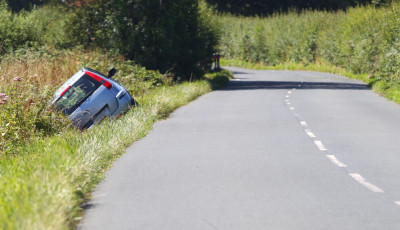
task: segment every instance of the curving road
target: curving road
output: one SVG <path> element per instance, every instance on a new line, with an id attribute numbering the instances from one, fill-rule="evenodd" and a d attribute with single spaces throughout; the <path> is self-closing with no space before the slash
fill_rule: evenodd
<path id="1" fill-rule="evenodd" d="M 179 109 L 167 120 L 156 123 L 148 136 L 132 145 L 107 174 L 106 178 L 97 188 L 93 199 L 87 206 L 84 217 L 77 229 L 194 230 L 215 230 L 302 229 L 306 230 L 321 229 L 343 230 L 400 229 L 400 107 L 375 94 L 361 82 L 330 74 L 298 71 L 255 71 L 229 67 L 236 76 L 225 89 L 212 92 Z"/>

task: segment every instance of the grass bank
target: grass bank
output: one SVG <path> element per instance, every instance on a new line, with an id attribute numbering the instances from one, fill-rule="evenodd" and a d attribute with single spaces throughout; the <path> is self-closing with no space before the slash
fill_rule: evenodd
<path id="1" fill-rule="evenodd" d="M 256 68 L 289 69 L 297 69 L 330 72 L 361 79 L 368 83 L 378 92 L 384 95 L 391 100 L 400 103 L 400 79 L 398 63 L 400 63 L 400 42 L 397 36 L 400 26 L 400 2 L 394 2 L 390 5 L 385 7 L 366 6 L 351 8 L 345 11 L 331 12 L 306 10 L 302 12 L 277 13 L 269 17 L 237 17 L 225 14 L 215 16 L 215 20 L 220 22 L 221 33 L 220 52 L 227 59 L 225 63 Z"/>
<path id="2" fill-rule="evenodd" d="M 179 84 L 169 82 L 168 77 L 153 71 L 148 71 L 116 56 L 104 54 L 98 51 L 90 52 L 75 52 L 62 52 L 49 57 L 37 56 L 37 53 L 11 57 L 3 59 L 1 71 L 2 81 L 8 83 L 0 87 L 0 89 L 9 95 L 5 104 L 0 105 L 1 115 L 5 110 L 12 111 L 16 108 L 22 114 L 14 113 L 0 119 L 0 126 L 5 134 L 0 139 L 5 143 L 5 137 L 17 144 L 14 149 L 12 142 L 0 158 L 0 229 L 72 229 L 80 218 L 81 206 L 90 196 L 90 192 L 103 177 L 105 172 L 116 158 L 122 154 L 127 146 L 146 135 L 155 121 L 166 118 L 173 110 L 212 90 L 217 85 L 221 85 L 229 79 L 229 72 L 211 74 L 199 81 Z M 136 98 L 140 105 L 118 120 L 101 124 L 88 131 L 80 132 L 66 125 L 65 120 L 56 114 L 50 114 L 44 109 L 51 94 L 57 86 L 77 70 L 77 66 L 85 65 L 103 71 L 115 65 L 120 71 L 118 78 Z M 39 128 L 35 122 L 29 123 L 21 118 L 30 114 L 42 116 L 49 125 L 53 120 L 61 119 L 59 129 L 48 132 Z M 32 129 L 30 135 L 22 136 L 26 131 Z M 21 80 L 13 81 L 16 75 Z M 10 120 L 22 120 L 11 123 Z M 13 95 L 13 90 L 18 92 Z"/>

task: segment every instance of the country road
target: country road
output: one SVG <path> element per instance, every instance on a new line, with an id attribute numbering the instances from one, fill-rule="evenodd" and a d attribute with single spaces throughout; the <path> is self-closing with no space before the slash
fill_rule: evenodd
<path id="1" fill-rule="evenodd" d="M 127 149 L 127 153 L 117 160 L 103 182 L 98 186 L 79 226 L 79 230 L 106 229 L 159 230 L 263 230 L 285 229 L 380 230 L 400 229 L 400 106 L 377 95 L 361 82 L 330 74 L 299 71 L 260 71 L 229 68 L 236 75 L 226 88 L 209 93 L 174 112 L 169 119 L 156 123 L 150 134 Z"/>

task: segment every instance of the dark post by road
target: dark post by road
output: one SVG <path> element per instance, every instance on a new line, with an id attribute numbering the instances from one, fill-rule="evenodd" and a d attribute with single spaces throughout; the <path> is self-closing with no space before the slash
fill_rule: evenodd
<path id="1" fill-rule="evenodd" d="M 215 53 L 213 54 L 214 66 L 214 71 L 220 71 L 220 57 L 219 53 Z"/>

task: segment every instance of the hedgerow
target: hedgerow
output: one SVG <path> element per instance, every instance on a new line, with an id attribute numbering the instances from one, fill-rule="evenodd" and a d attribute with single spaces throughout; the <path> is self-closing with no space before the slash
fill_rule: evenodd
<path id="1" fill-rule="evenodd" d="M 395 2 L 385 7 L 377 7 L 373 5 L 350 8 L 345 11 L 331 12 L 306 10 L 300 13 L 294 11 L 289 13 L 279 14 L 264 18 L 260 17 L 236 17 L 228 15 L 219 15 L 214 19 L 221 22 L 222 36 L 219 48 L 223 56 L 228 59 L 237 59 L 266 65 L 275 66 L 285 63 L 298 63 L 306 66 L 312 64 L 325 64 L 337 66 L 355 74 L 363 74 L 368 76 L 368 83 L 384 91 L 390 99 L 400 101 L 399 91 L 400 85 L 399 65 L 400 61 L 400 41 L 397 35 L 400 30 L 400 3 Z"/>

